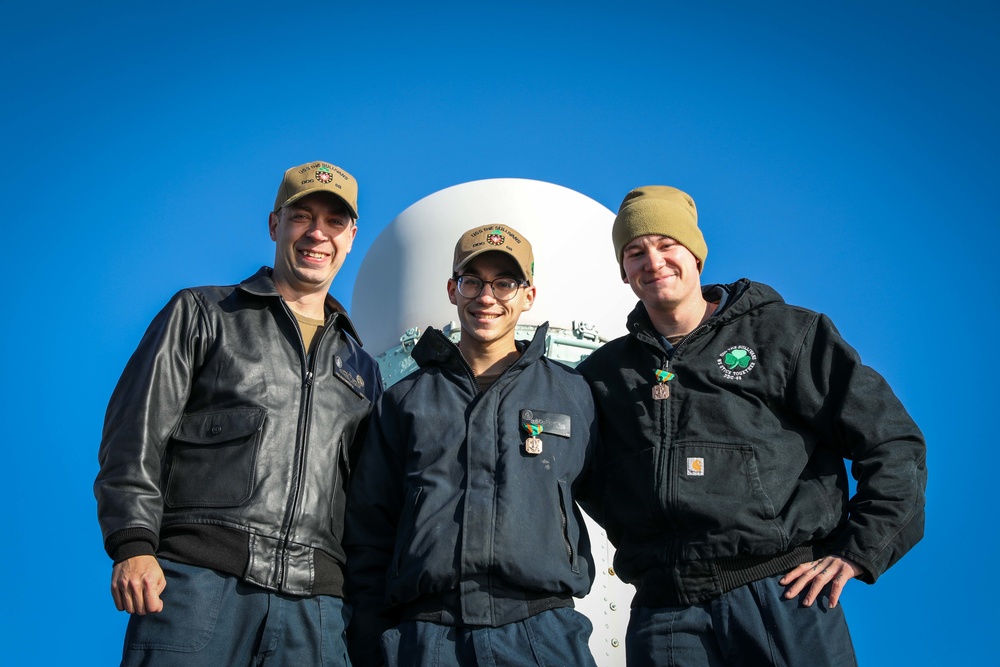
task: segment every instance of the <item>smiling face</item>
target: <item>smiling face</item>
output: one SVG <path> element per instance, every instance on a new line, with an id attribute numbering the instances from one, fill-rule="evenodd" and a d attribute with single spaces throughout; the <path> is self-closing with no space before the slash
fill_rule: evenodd
<path id="1" fill-rule="evenodd" d="M 289 301 L 300 295 L 319 293 L 325 294 L 351 248 L 357 229 L 346 205 L 336 196 L 326 193 L 313 193 L 269 215 L 270 236 L 275 242 L 274 281 L 279 292 Z"/>
<path id="2" fill-rule="evenodd" d="M 697 260 L 689 250 L 671 237 L 656 235 L 645 235 L 632 240 L 623 249 L 622 265 L 625 273 L 625 280 L 648 310 L 668 312 L 676 309 L 689 301 L 701 299 L 700 277 Z"/>
<path id="3" fill-rule="evenodd" d="M 456 279 L 449 279 L 447 288 L 450 300 L 457 308 L 462 331 L 460 347 L 464 352 L 475 347 L 481 350 L 497 347 L 511 351 L 515 350 L 514 337 L 515 327 L 522 312 L 530 310 L 535 294 L 535 286 L 521 287 L 509 301 L 497 301 L 490 286 L 486 284 L 477 298 L 466 298 L 458 292 Z M 474 258 L 464 268 L 460 274 L 476 276 L 486 282 L 503 276 L 522 280 L 520 271 L 512 258 L 502 252 L 488 252 Z"/>

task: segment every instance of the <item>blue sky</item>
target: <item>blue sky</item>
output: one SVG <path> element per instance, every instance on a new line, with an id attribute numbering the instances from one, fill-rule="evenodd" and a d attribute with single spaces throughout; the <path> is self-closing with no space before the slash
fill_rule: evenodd
<path id="1" fill-rule="evenodd" d="M 748 277 L 774 285 L 788 301 L 828 313 L 867 362 L 885 375 L 928 437 L 930 474 L 926 539 L 873 587 L 852 581 L 844 600 L 861 664 L 935 665 L 960 653 L 965 665 L 992 661 L 998 587 L 990 571 L 1000 546 L 992 517 L 999 457 L 992 418 L 998 400 L 992 360 L 999 313 L 988 270 L 998 229 L 995 195 L 1000 135 L 996 118 L 1000 40 L 997 5 L 990 2 L 830 3 L 642 2 L 362 3 L 347 8 L 319 0 L 313 3 L 8 3 L 1 11 L 0 191 L 6 214 L 5 246 L 12 262 L 0 353 L 8 462 L 0 493 L 7 514 L 0 559 L 8 584 L 0 600 L 0 628 L 9 664 L 111 664 L 118 659 L 126 616 L 114 610 L 91 489 L 104 409 L 119 374 L 152 316 L 179 287 L 237 281 L 274 258 L 265 220 L 283 169 L 312 159 L 327 159 L 355 174 L 361 186 L 358 242 L 331 291 L 348 305 L 357 268 L 378 231 L 407 206 L 444 187 L 480 178 L 519 177 L 553 182 L 586 194 L 614 211 L 629 188 L 650 183 L 676 185 L 694 196 L 710 251 L 703 279 L 712 282 Z"/>

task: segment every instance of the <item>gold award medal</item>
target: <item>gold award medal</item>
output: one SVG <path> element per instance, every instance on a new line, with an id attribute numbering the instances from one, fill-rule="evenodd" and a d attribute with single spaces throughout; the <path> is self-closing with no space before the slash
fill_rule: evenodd
<path id="1" fill-rule="evenodd" d="M 664 400 L 670 397 L 670 391 L 667 383 L 676 376 L 665 369 L 655 369 L 655 375 L 658 383 L 652 386 L 652 396 L 654 400 Z"/>
<path id="2" fill-rule="evenodd" d="M 543 426 L 540 424 L 525 423 L 523 428 L 531 435 L 525 441 L 525 450 L 527 454 L 536 455 L 542 453 L 543 447 L 542 440 L 538 437 L 543 430 Z"/>

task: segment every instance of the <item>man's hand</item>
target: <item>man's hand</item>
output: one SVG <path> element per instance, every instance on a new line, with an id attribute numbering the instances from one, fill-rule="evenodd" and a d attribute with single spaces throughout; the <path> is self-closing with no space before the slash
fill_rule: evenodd
<path id="1" fill-rule="evenodd" d="M 164 574 L 155 557 L 148 555 L 139 555 L 114 564 L 111 580 L 111 592 L 118 610 L 141 615 L 163 611 L 163 604 L 159 596 L 166 586 Z"/>
<path id="2" fill-rule="evenodd" d="M 788 599 L 795 598 L 808 584 L 809 588 L 803 601 L 805 607 L 811 606 L 826 585 L 831 583 L 831 590 L 829 598 L 830 608 L 836 608 L 843 589 L 847 582 L 862 572 L 861 568 L 847 559 L 834 556 L 828 556 L 821 559 L 801 564 L 783 577 L 779 583 L 785 586 L 789 586 L 784 595 Z"/>

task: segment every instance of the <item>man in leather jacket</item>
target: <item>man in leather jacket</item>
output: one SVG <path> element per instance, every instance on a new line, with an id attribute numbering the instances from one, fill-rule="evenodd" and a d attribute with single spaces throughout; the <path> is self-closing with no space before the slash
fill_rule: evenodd
<path id="1" fill-rule="evenodd" d="M 883 378 L 864 364 L 825 315 L 786 304 L 771 287 L 743 279 L 728 285 L 701 286 L 700 276 L 708 248 L 698 227 L 694 201 L 682 191 L 661 185 L 634 189 L 623 201 L 611 232 L 622 277 L 640 300 L 628 320 L 628 334 L 598 349 L 578 367 L 594 388 L 601 430 L 605 529 L 616 547 L 615 572 L 637 588 L 626 639 L 628 666 L 853 665 L 855 657 L 839 599 L 845 584 L 854 577 L 871 584 L 923 537 L 926 450 L 923 436 Z M 857 490 L 850 496 L 845 460 L 850 460 Z"/>
<path id="2" fill-rule="evenodd" d="M 350 463 L 382 385 L 377 365 L 364 350 L 344 309 L 327 291 L 351 248 L 357 229 L 357 181 L 332 163 L 314 161 L 285 171 L 268 225 L 275 248 L 274 269 L 265 267 L 238 285 L 182 289 L 155 318 L 126 367 L 109 402 L 99 454 L 100 468 L 94 487 L 105 547 L 113 562 L 111 590 L 117 608 L 130 613 L 122 664 L 183 665 L 249 665 L 266 656 L 269 664 L 345 664 L 344 550 L 341 544 Z"/>

